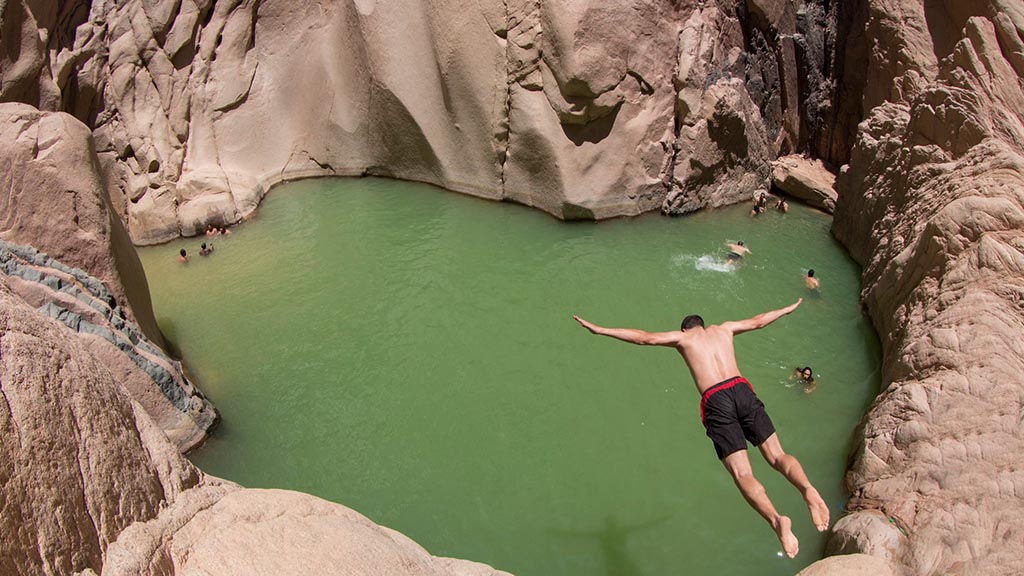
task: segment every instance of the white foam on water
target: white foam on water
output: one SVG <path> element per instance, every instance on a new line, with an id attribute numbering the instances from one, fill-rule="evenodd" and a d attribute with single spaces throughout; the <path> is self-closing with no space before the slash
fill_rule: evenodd
<path id="1" fill-rule="evenodd" d="M 706 271 L 726 273 L 735 273 L 736 267 L 728 261 L 716 255 L 708 254 L 697 256 L 689 254 L 678 254 L 673 257 L 673 265 L 677 267 L 690 266 L 699 271 Z"/>
<path id="2" fill-rule="evenodd" d="M 695 268 L 702 271 L 710 271 L 726 273 L 735 273 L 736 267 L 727 261 L 712 255 L 704 255 L 696 259 Z"/>

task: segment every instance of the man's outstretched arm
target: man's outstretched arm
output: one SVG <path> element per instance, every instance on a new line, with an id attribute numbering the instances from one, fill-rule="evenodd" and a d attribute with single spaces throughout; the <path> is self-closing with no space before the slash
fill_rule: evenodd
<path id="1" fill-rule="evenodd" d="M 608 336 L 616 339 L 635 344 L 644 345 L 676 346 L 682 334 L 681 332 L 670 332 L 652 333 L 637 329 L 621 328 L 605 328 L 589 322 L 573 314 L 573 319 L 593 334 Z"/>
<path id="2" fill-rule="evenodd" d="M 782 317 L 791 313 L 803 302 L 801 297 L 797 302 L 784 308 L 759 314 L 749 319 L 737 321 L 724 322 L 721 326 L 731 331 L 735 334 L 762 328 L 768 325 Z"/>

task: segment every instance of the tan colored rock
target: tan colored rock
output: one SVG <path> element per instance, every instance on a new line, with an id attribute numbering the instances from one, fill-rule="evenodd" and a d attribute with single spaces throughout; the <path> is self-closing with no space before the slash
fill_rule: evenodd
<path id="1" fill-rule="evenodd" d="M 683 214 L 708 207 L 714 207 L 747 200 L 758 190 L 766 188 L 770 160 L 776 156 L 760 111 L 749 96 L 743 79 L 744 53 L 739 47 L 743 42 L 742 24 L 715 5 L 696 8 L 685 22 L 679 38 L 678 63 L 675 80 L 678 91 L 676 102 L 677 136 L 674 143 L 675 155 L 670 179 L 671 189 L 661 208 L 666 214 Z"/>
<path id="2" fill-rule="evenodd" d="M 837 197 L 835 189 L 835 175 L 826 169 L 820 160 L 810 159 L 796 155 L 790 155 L 778 159 L 772 163 L 772 184 L 781 191 L 810 205 L 830 213 L 834 213 Z"/>
<path id="3" fill-rule="evenodd" d="M 832 556 L 816 562 L 799 572 L 796 576 L 897 576 L 898 572 L 885 560 L 866 554 L 850 554 L 844 555 Z"/>
<path id="4" fill-rule="evenodd" d="M 200 474 L 170 445 L 137 404 L 130 400 L 101 361 L 92 354 L 87 346 L 62 326 L 22 302 L 9 290 L 7 276 L 0 275 L 0 434 L 0 492 L 4 512 L 0 519 L 0 573 L 62 575 L 89 568 L 99 571 L 106 548 L 130 523 L 155 517 L 165 502 L 173 502 L 182 492 L 198 482 Z"/>
<path id="5" fill-rule="evenodd" d="M 66 113 L 43 113 L 25 104 L 1 104 L 0 109 L 0 164 L 20 169 L 0 171 L 0 205 L 8 207 L 0 215 L 0 277 L 8 278 L 10 287 L 26 301 L 62 323 L 84 341 L 183 452 L 198 444 L 218 417 L 213 407 L 185 376 L 179 363 L 162 352 L 163 339 L 154 319 L 145 274 L 120 220 L 112 216 L 87 128 Z"/>
<path id="6" fill-rule="evenodd" d="M 848 167 L 841 173 L 834 231 L 864 266 L 864 301 L 883 343 L 882 391 L 869 410 L 847 479 L 853 514 L 836 525 L 829 547 L 892 556 L 906 574 L 1019 574 L 1024 556 L 1024 508 L 1019 497 L 1024 485 L 1024 435 L 1020 416 L 1024 409 L 1024 315 L 1021 304 L 1024 285 L 1024 101 L 1009 34 L 1019 36 L 1024 24 L 1020 8 L 996 1 L 936 5 L 919 13 L 931 34 L 919 52 L 907 51 L 914 37 L 877 39 L 898 47 L 902 59 L 891 87 L 912 87 L 908 98 L 876 106 L 862 126 Z M 916 3 L 878 3 L 874 10 L 893 10 L 886 18 L 908 17 Z M 947 57 L 933 71 L 931 63 L 936 54 Z M 962 11 L 996 15 L 992 18 L 965 16 Z M 913 78 L 933 78 L 935 82 L 918 85 Z"/>
<path id="7" fill-rule="evenodd" d="M 461 192 L 533 205 L 563 218 L 602 218 L 657 209 L 677 213 L 744 200 L 766 183 L 770 159 L 817 140 L 828 111 L 830 50 L 843 41 L 825 30 L 833 19 L 822 0 L 723 0 L 713 4 L 646 0 L 612 3 L 583 0 L 534 0 L 412 3 L 251 0 L 216 4 L 208 0 L 123 0 L 56 9 L 14 2 L 0 23 L 31 50 L 0 50 L 0 63 L 12 58 L 10 98 L 43 107 L 32 86 L 49 86 L 45 109 L 68 109 L 94 129 L 100 165 L 112 192 L 112 207 L 138 244 L 154 243 L 246 218 L 274 183 L 307 176 L 370 174 L 425 181 Z M 698 32 L 678 36 L 683 24 Z"/>
<path id="8" fill-rule="evenodd" d="M 305 494 L 280 490 L 258 490 L 214 487 L 194 489 L 154 520 L 132 526 L 110 548 L 102 576 L 144 576 L 160 574 L 179 575 L 193 574 L 250 575 L 391 574 L 433 576 L 508 576 L 485 565 L 466 561 L 433 557 L 411 540 L 397 532 L 379 526 L 352 510 Z"/>

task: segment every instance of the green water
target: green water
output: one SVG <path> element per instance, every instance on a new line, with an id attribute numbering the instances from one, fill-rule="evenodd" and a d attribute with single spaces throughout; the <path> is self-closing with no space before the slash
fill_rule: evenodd
<path id="1" fill-rule="evenodd" d="M 522 206 L 486 202 L 418 184 L 372 179 L 300 181 L 274 190 L 252 220 L 216 242 L 214 255 L 198 257 L 199 238 L 141 250 L 160 324 L 184 356 L 192 375 L 223 413 L 223 423 L 191 458 L 205 470 L 248 486 L 295 489 L 343 503 L 415 539 L 434 554 L 479 560 L 522 576 L 716 574 L 790 575 L 820 556 L 823 545 L 798 494 L 753 451 L 754 469 L 782 513 L 792 516 L 802 552 L 795 561 L 780 557 L 780 545 L 765 523 L 746 505 L 718 460 L 698 418 L 698 396 L 682 361 L 672 349 L 634 346 L 589 334 L 569 318 L 573 312 L 600 324 L 672 331 L 684 315 L 698 313 L 711 323 L 745 317 L 805 298 L 804 306 L 769 328 L 737 337 L 739 364 L 767 406 L 785 448 L 798 457 L 836 515 L 845 499 L 841 483 L 854 426 L 878 387 L 877 342 L 857 303 L 859 270 L 830 236 L 828 217 L 796 205 L 788 215 L 768 213 L 753 220 L 744 206 L 675 219 L 651 216 L 598 223 L 564 223 Z M 812 395 L 786 381 L 793 366 L 810 363 L 821 385 Z M 738 270 L 725 265 L 724 241 L 743 239 L 753 253 Z M 820 297 L 807 293 L 802 276 L 812 266 L 823 284 Z M 186 266 L 176 261 L 181 246 L 194 255 Z"/>

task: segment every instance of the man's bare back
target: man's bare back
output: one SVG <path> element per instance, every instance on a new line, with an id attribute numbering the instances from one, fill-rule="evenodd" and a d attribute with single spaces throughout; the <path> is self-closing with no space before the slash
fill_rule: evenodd
<path id="1" fill-rule="evenodd" d="M 687 316 L 678 331 L 654 333 L 628 328 L 603 328 L 574 315 L 574 319 L 590 332 L 635 344 L 673 347 L 683 356 L 701 396 L 701 416 L 704 421 L 705 401 L 714 413 L 709 422 L 703 422 L 722 462 L 751 506 L 768 521 L 788 556 L 793 557 L 798 553 L 798 541 L 791 528 L 791 519 L 777 513 L 764 488 L 753 476 L 746 450 L 746 440 L 758 447 L 770 465 L 785 476 L 802 494 L 818 531 L 826 530 L 829 523 L 828 507 L 808 480 L 796 458 L 783 451 L 772 424 L 749 382 L 742 376 L 736 363 L 733 339 L 736 334 L 762 328 L 795 310 L 801 304 L 802 298 L 788 307 L 763 313 L 748 319 L 707 326 L 699 316 Z"/>

